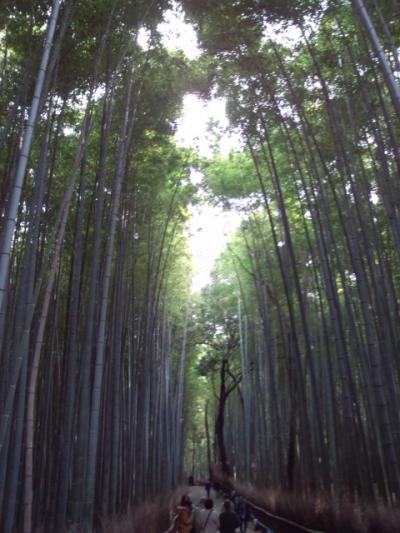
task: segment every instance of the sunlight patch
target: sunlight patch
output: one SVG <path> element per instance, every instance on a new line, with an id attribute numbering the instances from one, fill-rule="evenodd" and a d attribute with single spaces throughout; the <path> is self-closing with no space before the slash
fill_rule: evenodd
<path id="1" fill-rule="evenodd" d="M 164 21 L 158 25 L 158 30 L 162 36 L 162 42 L 165 47 L 170 50 L 182 50 L 189 59 L 194 59 L 200 56 L 201 52 L 198 45 L 197 35 L 192 25 L 185 22 L 183 12 L 175 2 L 173 8 L 165 12 Z"/>

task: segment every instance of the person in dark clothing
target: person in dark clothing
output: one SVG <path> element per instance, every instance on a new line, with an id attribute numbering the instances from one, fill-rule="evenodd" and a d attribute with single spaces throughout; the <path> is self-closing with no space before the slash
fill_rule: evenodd
<path id="1" fill-rule="evenodd" d="M 208 500 L 210 497 L 210 493 L 212 485 L 210 481 L 207 481 L 205 484 L 205 488 L 207 495 Z"/>
<path id="2" fill-rule="evenodd" d="M 240 527 L 240 520 L 236 513 L 232 511 L 231 506 L 231 501 L 226 500 L 223 505 L 223 512 L 219 515 L 220 525 L 220 533 L 235 533 L 236 528 Z"/>
<path id="3" fill-rule="evenodd" d="M 247 531 L 247 525 L 251 518 L 250 511 L 248 504 L 239 496 L 236 501 L 235 508 L 236 513 L 239 515 L 240 521 L 240 529 L 241 533 L 246 533 Z"/>
<path id="4" fill-rule="evenodd" d="M 231 501 L 232 499 L 233 505 L 233 509 L 235 513 L 239 515 L 239 510 L 240 496 L 237 495 L 235 491 L 233 491 Z"/>

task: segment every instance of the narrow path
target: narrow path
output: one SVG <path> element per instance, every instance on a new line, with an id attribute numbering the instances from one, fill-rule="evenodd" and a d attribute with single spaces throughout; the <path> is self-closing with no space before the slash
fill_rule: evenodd
<path id="1" fill-rule="evenodd" d="M 206 491 L 204 486 L 200 486 L 196 485 L 197 486 L 189 486 L 187 492 L 191 499 L 194 505 L 199 506 L 201 498 L 206 497 Z M 214 505 L 214 509 L 219 515 L 222 511 L 222 506 L 224 501 L 224 497 L 219 496 L 212 488 L 210 496 L 213 501 Z M 247 528 L 247 532 L 254 531 L 253 524 L 249 523 Z M 239 528 L 235 531 L 239 532 Z"/>
<path id="2" fill-rule="evenodd" d="M 192 501 L 196 505 L 200 505 L 200 498 L 206 497 L 206 491 L 204 486 L 195 485 L 188 487 L 188 493 Z M 224 500 L 220 496 L 219 498 L 213 488 L 211 492 L 210 496 L 214 503 L 214 509 L 220 514 L 222 506 Z"/>

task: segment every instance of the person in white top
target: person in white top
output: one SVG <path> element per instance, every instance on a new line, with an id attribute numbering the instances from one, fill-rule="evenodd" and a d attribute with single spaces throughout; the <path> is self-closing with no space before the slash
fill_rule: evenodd
<path id="1" fill-rule="evenodd" d="M 217 512 L 213 510 L 213 499 L 206 499 L 204 506 L 205 508 L 200 510 L 199 517 L 200 533 L 217 533 L 219 529 L 219 516 Z"/>

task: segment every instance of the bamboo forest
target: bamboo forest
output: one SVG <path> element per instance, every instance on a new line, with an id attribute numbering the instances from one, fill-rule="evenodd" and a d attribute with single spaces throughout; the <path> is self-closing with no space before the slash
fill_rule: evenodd
<path id="1" fill-rule="evenodd" d="M 5 533 L 141 532 L 191 531 L 170 526 L 172 510 L 190 484 L 212 483 L 226 491 L 234 490 L 259 508 L 290 521 L 261 531 L 400 532 L 400 0 L 0 0 L 0 532 Z M 202 283 L 193 284 L 199 268 L 191 242 L 203 234 L 202 259 L 212 261 Z M 213 105 L 223 109 L 219 116 L 208 111 Z"/>

